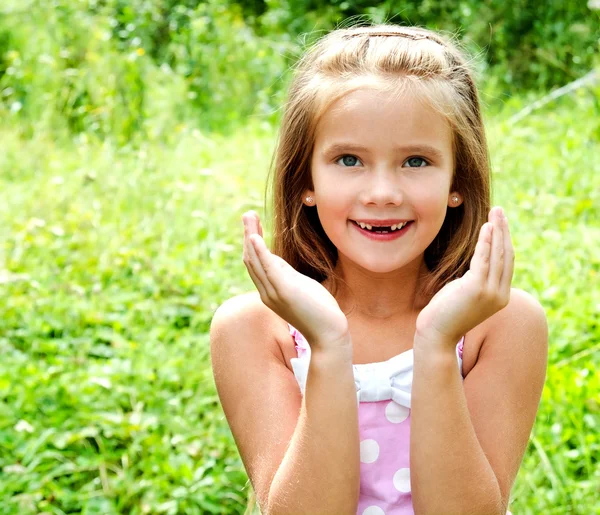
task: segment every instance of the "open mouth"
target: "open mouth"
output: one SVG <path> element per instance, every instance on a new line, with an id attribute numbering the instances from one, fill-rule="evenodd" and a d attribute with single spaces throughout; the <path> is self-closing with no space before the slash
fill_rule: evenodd
<path id="1" fill-rule="evenodd" d="M 413 221 L 408 221 L 400 223 L 396 225 L 390 226 L 370 226 L 366 224 L 359 223 L 353 220 L 349 220 L 354 224 L 361 229 L 365 231 L 375 234 L 392 234 L 401 231 L 410 225 Z"/>

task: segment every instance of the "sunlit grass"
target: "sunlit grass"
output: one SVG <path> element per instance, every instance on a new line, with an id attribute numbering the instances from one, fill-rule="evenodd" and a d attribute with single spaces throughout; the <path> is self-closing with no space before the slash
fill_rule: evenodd
<path id="1" fill-rule="evenodd" d="M 276 134 L 269 128 L 253 124 L 229 138 L 210 136 L 183 127 L 171 144 L 150 143 L 131 149 L 82 139 L 57 145 L 51 133 L 41 131 L 24 138 L 14 125 L 1 128 L 0 181 L 4 200 L 0 205 L 1 364 L 0 491 L 3 513 L 242 513 L 247 493 L 246 477 L 217 398 L 210 369 L 207 332 L 213 312 L 224 299 L 253 287 L 241 260 L 241 213 L 250 208 L 263 214 L 264 182 Z M 600 366 L 600 286 L 600 216 L 599 113 L 586 95 L 568 99 L 511 127 L 507 111 L 490 115 L 488 126 L 493 158 L 495 202 L 507 211 L 518 256 L 514 284 L 533 293 L 546 308 L 550 327 L 550 366 L 536 426 L 513 492 L 511 510 L 515 515 L 597 513 L 600 509 L 600 386 L 597 371 Z"/>

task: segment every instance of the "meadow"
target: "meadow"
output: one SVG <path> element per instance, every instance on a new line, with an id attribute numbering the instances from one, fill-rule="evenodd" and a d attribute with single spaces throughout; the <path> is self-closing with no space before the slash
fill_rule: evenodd
<path id="1" fill-rule="evenodd" d="M 276 127 L 259 116 L 229 135 L 217 135 L 180 123 L 169 140 L 125 145 L 81 135 L 58 141 L 49 130 L 32 130 L 5 118 L 0 128 L 0 184 L 3 200 L 0 204 L 0 353 L 0 513 L 109 514 L 243 513 L 248 493 L 248 481 L 217 398 L 210 366 L 208 334 L 212 314 L 226 298 L 254 289 L 242 262 L 242 212 L 255 208 L 270 227 L 264 208 L 265 181 L 276 136 Z M 600 91 L 584 89 L 552 103 L 517 122 L 511 117 L 530 100 L 516 97 L 505 101 L 487 97 L 486 121 L 493 163 L 494 203 L 506 208 L 517 256 L 514 285 L 535 294 L 546 310 L 550 330 L 549 369 L 537 420 L 512 495 L 511 511 L 516 515 L 600 514 L 600 252 Z"/>

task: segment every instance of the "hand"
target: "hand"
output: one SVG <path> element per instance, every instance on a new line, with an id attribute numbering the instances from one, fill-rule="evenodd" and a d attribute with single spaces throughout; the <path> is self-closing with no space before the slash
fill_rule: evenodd
<path id="1" fill-rule="evenodd" d="M 311 346 L 322 347 L 344 346 L 349 345 L 348 323 L 335 298 L 318 282 L 298 272 L 284 260 L 268 250 L 262 236 L 262 229 L 258 215 L 252 210 L 243 215 L 244 231 L 244 253 L 243 260 L 264 304 L 302 333 Z"/>
<path id="2" fill-rule="evenodd" d="M 464 276 L 445 285 L 432 299 L 419 315 L 416 326 L 416 335 L 421 339 L 429 341 L 446 341 L 454 346 L 462 336 L 492 315 L 506 306 L 509 302 L 514 263 L 514 253 L 508 227 L 508 223 L 501 208 L 496 207 L 490 211 L 488 221 L 481 228 L 477 245 L 468 271 Z"/>

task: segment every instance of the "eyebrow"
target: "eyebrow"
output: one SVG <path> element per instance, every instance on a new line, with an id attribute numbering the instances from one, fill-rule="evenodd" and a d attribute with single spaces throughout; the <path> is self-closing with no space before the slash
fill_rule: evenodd
<path id="1" fill-rule="evenodd" d="M 416 144 L 418 145 L 396 146 L 393 150 L 398 153 L 411 154 L 424 154 L 432 157 L 432 158 L 441 160 L 443 157 L 442 151 L 435 147 L 425 144 Z M 336 143 L 326 147 L 323 152 L 323 155 L 328 155 L 351 151 L 357 152 L 370 153 L 369 149 L 363 146 L 350 143 Z"/>

